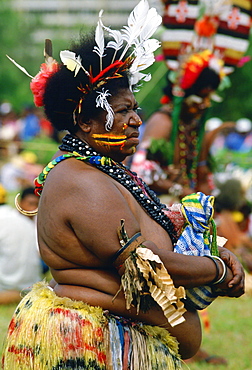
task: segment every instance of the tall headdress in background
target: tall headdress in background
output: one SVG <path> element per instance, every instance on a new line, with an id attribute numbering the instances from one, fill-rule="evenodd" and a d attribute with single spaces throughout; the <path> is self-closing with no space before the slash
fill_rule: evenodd
<path id="1" fill-rule="evenodd" d="M 172 88 L 171 92 L 172 96 L 164 96 L 162 103 L 168 103 L 172 98 L 172 118 L 173 124 L 171 136 L 172 150 L 174 152 L 175 142 L 179 132 L 181 124 L 179 123 L 182 103 L 203 70 L 207 67 L 213 70 L 219 76 L 220 80 L 219 91 L 229 85 L 227 75 L 233 71 L 235 67 L 241 65 L 246 59 L 244 56 L 249 44 L 249 36 L 251 24 L 251 18 L 252 0 L 161 0 L 164 4 L 163 23 L 164 29 L 161 40 L 163 52 L 163 56 L 169 70 L 168 78 Z M 194 152 L 199 154 L 202 143 L 206 118 L 206 113 L 200 117 L 199 130 L 197 138 L 197 151 Z M 199 103 L 201 98 L 192 94 L 189 101 Z M 211 94 L 211 99 L 217 101 L 221 101 L 221 98 L 216 94 Z M 196 167 L 198 155 L 195 154 L 194 162 Z"/>
<path id="2" fill-rule="evenodd" d="M 251 0 L 162 0 L 164 4 L 163 25 L 165 29 L 162 35 L 162 43 L 163 55 L 169 69 L 177 72 L 176 79 L 177 87 L 181 87 L 181 81 L 187 79 L 186 88 L 190 87 L 190 81 L 192 86 L 200 72 L 207 66 L 215 70 L 219 75 L 221 80 L 227 75 L 232 72 L 236 66 L 240 66 L 247 60 L 243 57 L 249 45 L 249 37 L 251 24 L 252 6 Z M 202 66 L 200 69 L 197 57 L 192 60 L 192 54 L 200 53 L 204 60 L 204 64 L 200 62 Z M 190 66 L 197 65 L 198 72 L 191 76 L 192 67 L 186 65 L 190 58 Z M 208 50 L 208 57 L 201 53 Z M 174 75 L 171 82 L 175 83 Z"/>
<path id="3" fill-rule="evenodd" d="M 162 41 L 163 53 L 169 68 L 176 68 L 176 63 L 182 50 L 188 45 L 197 51 L 208 48 L 221 58 L 224 62 L 225 66 L 237 66 L 248 48 L 251 23 L 252 2 L 249 0 L 202 0 L 196 1 L 192 0 L 162 0 L 165 5 L 163 17 L 163 23 L 165 30 L 162 36 Z"/>

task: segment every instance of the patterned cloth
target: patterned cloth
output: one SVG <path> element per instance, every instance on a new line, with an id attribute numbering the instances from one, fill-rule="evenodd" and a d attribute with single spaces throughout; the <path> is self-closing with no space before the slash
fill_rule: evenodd
<path id="1" fill-rule="evenodd" d="M 214 210 L 213 206 L 214 198 L 213 196 L 208 196 L 200 192 L 184 197 L 181 201 L 182 205 L 182 212 L 184 215 L 186 221 L 186 225 L 173 250 L 178 253 L 197 256 L 210 255 L 211 253 L 210 246 L 211 248 L 210 232 L 210 228 L 213 217 Z"/>
<path id="2" fill-rule="evenodd" d="M 216 233 L 213 229 L 213 239 L 210 234 L 210 228 L 211 224 L 215 228 L 213 220 L 214 208 L 213 209 L 214 197 L 212 196 L 207 196 L 199 191 L 183 198 L 181 202 L 182 203 L 181 210 L 185 218 L 186 223 L 178 240 L 177 243 L 174 247 L 174 251 L 177 253 L 196 256 L 213 255 L 218 255 L 218 251 L 216 239 Z M 194 308 L 194 309 L 201 310 L 208 306 L 217 298 L 218 294 L 212 286 L 208 285 L 189 289 L 186 290 L 186 303 Z"/>
<path id="3" fill-rule="evenodd" d="M 67 370 L 71 369 L 78 370 L 88 369 L 93 370 L 134 370 L 138 369 L 151 370 L 176 370 L 181 369 L 181 361 L 178 354 L 178 345 L 175 339 L 165 329 L 155 326 L 145 325 L 140 322 L 133 322 L 127 319 L 109 314 L 98 307 L 90 306 L 82 302 L 59 297 L 43 282 L 35 284 L 32 290 L 22 300 L 16 310 L 10 323 L 4 347 L 2 361 L 2 370 Z"/>

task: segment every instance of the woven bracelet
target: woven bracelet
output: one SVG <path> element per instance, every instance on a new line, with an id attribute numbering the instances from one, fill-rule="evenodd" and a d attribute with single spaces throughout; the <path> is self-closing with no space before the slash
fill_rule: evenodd
<path id="1" fill-rule="evenodd" d="M 210 255 L 204 255 L 204 257 L 206 257 L 210 259 L 214 262 L 216 269 L 216 274 L 214 278 L 210 283 L 211 284 L 215 284 L 215 283 L 217 280 L 219 276 L 220 272 L 220 270 L 217 262 L 216 259 L 212 258 L 214 257 Z"/>

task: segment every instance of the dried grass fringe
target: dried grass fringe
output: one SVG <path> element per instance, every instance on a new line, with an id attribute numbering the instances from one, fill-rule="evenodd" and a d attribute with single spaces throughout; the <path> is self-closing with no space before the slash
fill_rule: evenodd
<path id="1" fill-rule="evenodd" d="M 99 370 L 122 370 L 127 369 L 115 363 L 111 343 L 116 340 L 121 347 L 124 352 L 124 344 L 118 330 L 118 337 L 109 331 L 109 322 L 117 322 L 118 318 L 112 315 L 104 313 L 103 308 L 90 306 L 82 302 L 56 296 L 54 292 L 48 289 L 45 282 L 41 282 L 34 285 L 33 289 L 22 299 L 15 312 L 11 321 L 3 350 L 2 369 L 7 370 L 67 370 L 71 369 L 78 370 L 90 369 Z M 120 324 L 130 335 L 130 350 L 128 358 L 127 370 L 145 369 L 150 370 L 181 370 L 181 361 L 178 352 L 178 343 L 165 329 L 139 323 L 130 323 L 122 319 Z"/>

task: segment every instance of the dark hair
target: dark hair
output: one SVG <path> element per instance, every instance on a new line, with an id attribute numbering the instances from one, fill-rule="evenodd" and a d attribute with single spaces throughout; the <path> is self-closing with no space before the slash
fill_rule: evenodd
<path id="1" fill-rule="evenodd" d="M 89 82 L 88 77 L 81 68 L 75 78 L 74 73 L 62 65 L 59 71 L 50 77 L 47 82 L 43 100 L 44 104 L 45 114 L 52 124 L 57 130 L 67 130 L 72 133 L 76 132 L 77 128 L 74 124 L 73 113 L 77 106 L 81 98 L 83 98 L 81 105 L 81 112 L 79 118 L 85 121 L 91 118 L 97 117 L 103 110 L 95 106 L 95 102 L 97 95 L 97 91 L 101 91 L 103 87 L 113 95 L 117 93 L 121 89 L 129 88 L 129 77 L 127 71 L 120 73 L 122 78 L 114 78 L 110 80 L 105 84 L 97 89 L 92 91 L 85 95 L 80 91 L 79 87 L 85 87 Z M 81 57 L 81 62 L 84 68 L 89 72 L 91 71 L 93 76 L 97 76 L 100 71 L 100 58 L 97 53 L 93 52 L 94 46 L 96 45 L 95 41 L 94 30 L 88 34 L 80 37 L 79 41 L 72 44 L 70 50 L 74 52 Z M 103 69 L 110 65 L 115 51 L 112 47 L 105 50 L 105 55 L 102 59 L 102 67 Z M 111 40 L 105 37 L 105 45 Z M 123 60 L 128 56 L 126 55 Z"/>
<path id="2" fill-rule="evenodd" d="M 235 178 L 232 178 L 227 180 L 223 183 L 218 185 L 219 191 L 220 191 L 218 195 L 216 196 L 215 201 L 215 206 L 216 212 L 221 212 L 221 210 L 228 210 L 232 211 L 239 210 L 239 209 L 244 203 L 244 197 L 242 191 L 242 186 L 240 180 L 239 180 Z"/>
<path id="3" fill-rule="evenodd" d="M 34 191 L 34 187 L 27 187 L 25 188 L 21 191 L 21 192 L 20 196 L 22 200 L 28 195 L 31 195 L 29 194 L 35 195 Z"/>
<path id="4" fill-rule="evenodd" d="M 185 98 L 191 95 L 197 95 L 205 88 L 210 88 L 215 91 L 218 87 L 220 83 L 220 77 L 214 70 L 209 68 L 210 67 L 205 67 L 202 71 L 194 84 L 189 88 L 185 90 Z M 172 83 L 168 80 L 169 75 L 167 75 L 168 84 L 167 85 L 163 90 L 165 94 L 166 95 L 172 98 L 173 94 L 172 93 L 172 87 L 173 87 Z"/>

